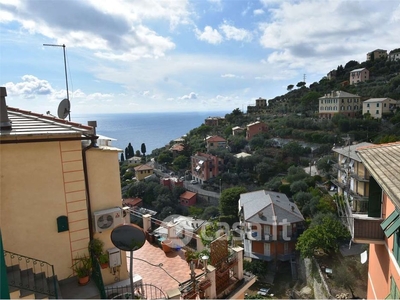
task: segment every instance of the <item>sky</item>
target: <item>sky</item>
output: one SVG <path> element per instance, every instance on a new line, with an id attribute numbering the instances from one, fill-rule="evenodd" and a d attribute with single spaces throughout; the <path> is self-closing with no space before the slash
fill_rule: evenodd
<path id="1" fill-rule="evenodd" d="M 7 88 L 7 105 L 36 112 L 56 114 L 59 102 L 67 97 L 64 64 L 63 47 L 42 46 L 44 44 L 65 45 L 69 98 L 71 102 L 71 113 L 122 113 L 200 111 L 231 111 L 237 108 L 245 112 L 247 105 L 254 105 L 257 98 L 271 99 L 287 92 L 287 86 L 305 80 L 307 86 L 323 78 L 331 70 L 352 60 L 364 62 L 368 52 L 378 49 L 392 50 L 400 47 L 400 0 L 302 0 L 292 1 L 270 0 L 87 0 L 0 0 L 0 85 Z"/>

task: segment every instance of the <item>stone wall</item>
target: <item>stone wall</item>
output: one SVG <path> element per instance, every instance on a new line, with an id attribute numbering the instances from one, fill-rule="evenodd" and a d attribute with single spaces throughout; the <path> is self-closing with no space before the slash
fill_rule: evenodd
<path id="1" fill-rule="evenodd" d="M 298 264 L 299 268 L 299 277 L 305 282 L 307 286 L 312 287 L 314 295 L 314 299 L 334 299 L 330 293 L 329 288 L 326 282 L 317 262 L 314 258 L 310 259 L 306 258 L 307 259 L 300 259 Z"/>

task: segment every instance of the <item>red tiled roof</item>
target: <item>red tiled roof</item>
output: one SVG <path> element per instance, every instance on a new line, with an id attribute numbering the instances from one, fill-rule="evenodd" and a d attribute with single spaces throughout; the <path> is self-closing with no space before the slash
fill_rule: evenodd
<path id="1" fill-rule="evenodd" d="M 225 142 L 227 141 L 223 138 L 219 136 L 213 136 L 209 138 L 208 137 L 207 142 Z"/>
<path id="2" fill-rule="evenodd" d="M 135 198 L 128 198 L 123 200 L 123 204 L 129 206 L 136 206 L 141 203 L 142 203 L 142 199 L 137 197 Z"/>
<path id="3" fill-rule="evenodd" d="M 183 145 L 178 143 L 179 144 L 175 144 L 169 149 L 172 151 L 177 151 L 179 152 L 184 150 L 184 146 Z"/>
<path id="4" fill-rule="evenodd" d="M 180 194 L 180 198 L 189 200 L 190 199 L 196 195 L 197 194 L 189 191 L 187 191 L 185 192 L 181 195 Z"/>
<path id="5" fill-rule="evenodd" d="M 140 165 L 134 168 L 135 171 L 148 170 L 153 170 L 153 167 L 149 166 L 144 164 L 145 165 Z"/>

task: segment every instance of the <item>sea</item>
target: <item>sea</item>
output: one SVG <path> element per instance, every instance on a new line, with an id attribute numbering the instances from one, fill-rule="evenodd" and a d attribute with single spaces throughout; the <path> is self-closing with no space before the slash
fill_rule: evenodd
<path id="1" fill-rule="evenodd" d="M 108 114 L 76 114 L 71 116 L 71 121 L 87 125 L 87 121 L 97 121 L 97 126 L 96 133 L 110 138 L 117 139 L 112 141 L 111 145 L 124 150 L 130 142 L 135 151 L 141 149 L 141 144 L 145 142 L 146 148 L 146 154 L 150 154 L 155 149 L 163 147 L 171 141 L 181 137 L 203 124 L 206 118 L 220 116 L 222 117 L 231 111 L 217 111 L 213 112 L 176 112 L 154 113 L 120 113 L 116 114 L 112 113 Z"/>

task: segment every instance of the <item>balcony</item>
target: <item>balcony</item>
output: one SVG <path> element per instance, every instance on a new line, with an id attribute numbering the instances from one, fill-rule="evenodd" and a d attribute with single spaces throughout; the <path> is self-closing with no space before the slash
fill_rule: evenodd
<path id="1" fill-rule="evenodd" d="M 335 185 L 343 189 L 347 188 L 346 187 L 346 185 L 344 183 L 340 182 L 336 179 L 331 179 L 331 182 Z"/>
<path id="2" fill-rule="evenodd" d="M 278 242 L 285 242 L 297 240 L 299 234 L 293 232 L 293 233 L 288 234 L 287 233 L 285 238 L 283 238 L 283 234 L 282 232 L 276 233 L 277 237 L 274 238 L 273 234 L 263 234 L 260 236 L 257 231 L 252 231 L 251 233 L 252 239 L 255 241 L 268 242 L 280 241 Z M 246 234 L 245 233 L 245 238 L 248 239 L 248 235 Z"/>
<path id="3" fill-rule="evenodd" d="M 358 181 L 361 182 L 369 182 L 369 178 L 368 178 L 364 176 L 360 176 L 357 174 L 353 172 L 351 172 L 350 175 L 352 177 Z"/>
<path id="4" fill-rule="evenodd" d="M 385 238 L 384 232 L 380 225 L 384 220 L 380 218 L 374 218 L 361 215 L 356 215 L 355 213 L 353 220 L 353 224 L 354 232 L 353 241 L 357 243 L 384 244 Z"/>

